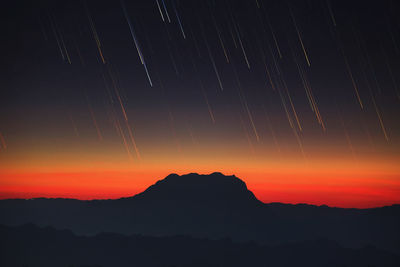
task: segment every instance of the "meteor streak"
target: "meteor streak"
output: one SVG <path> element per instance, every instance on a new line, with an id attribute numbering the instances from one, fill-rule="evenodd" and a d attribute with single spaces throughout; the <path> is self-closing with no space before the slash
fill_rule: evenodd
<path id="1" fill-rule="evenodd" d="M 160 1 L 156 0 L 157 6 L 160 14 L 163 21 L 166 21 L 164 19 L 163 12 L 162 12 L 160 7 L 159 2 Z"/>
<path id="2" fill-rule="evenodd" d="M 186 36 L 181 22 L 178 12 L 174 3 L 173 4 L 174 12 L 175 12 L 177 20 L 178 20 L 179 26 L 182 33 L 184 39 L 186 39 Z"/>
<path id="3" fill-rule="evenodd" d="M 86 4 L 86 2 L 83 3 L 85 3 L 85 7 L 87 14 L 88 19 L 90 24 L 91 29 L 94 39 L 95 39 L 99 54 L 100 57 L 103 64 L 107 63 L 106 62 L 102 52 L 101 43 L 97 32 L 92 18 L 88 8 Z"/>
<path id="4" fill-rule="evenodd" d="M 129 26 L 130 31 L 135 44 L 135 46 L 142 64 L 144 66 L 147 77 L 151 87 L 153 86 L 153 84 L 149 74 L 147 66 L 142 53 L 138 42 L 132 25 L 128 14 L 125 5 L 124 0 L 121 0 L 121 5 L 126 19 Z"/>
<path id="5" fill-rule="evenodd" d="M 214 70 L 215 74 L 216 74 L 221 91 L 223 91 L 224 90 L 219 73 L 217 68 L 213 57 L 207 40 L 204 30 L 203 26 L 201 25 L 202 32 L 204 41 L 205 41 L 206 45 L 210 60 L 211 60 Z"/>
<path id="6" fill-rule="evenodd" d="M 294 25 L 300 42 L 303 52 L 307 62 L 308 66 L 310 66 L 310 61 L 306 50 L 304 46 L 302 38 L 299 30 L 294 16 L 290 8 L 289 9 L 292 19 Z"/>

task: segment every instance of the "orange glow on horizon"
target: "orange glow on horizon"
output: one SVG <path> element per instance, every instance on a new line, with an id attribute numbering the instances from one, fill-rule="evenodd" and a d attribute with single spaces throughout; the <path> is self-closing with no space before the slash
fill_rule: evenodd
<path id="1" fill-rule="evenodd" d="M 356 164 L 345 161 L 316 161 L 311 162 L 286 161 L 266 162 L 242 161 L 240 168 L 231 167 L 239 164 L 218 162 L 203 164 L 203 168 L 196 167 L 188 161 L 185 168 L 172 168 L 183 165 L 166 161 L 162 162 L 156 167 L 149 163 L 144 162 L 118 165 L 95 163 L 88 165 L 51 167 L 34 168 L 28 165 L 24 168 L 16 169 L 0 169 L 0 199 L 45 197 L 54 198 L 73 198 L 85 200 L 96 199 L 112 199 L 131 196 L 141 192 L 154 183 L 171 173 L 183 174 L 193 172 L 204 174 L 219 171 L 227 175 L 235 175 L 245 181 L 249 189 L 263 202 L 302 203 L 340 207 L 367 208 L 400 203 L 400 174 L 399 167 L 393 162 L 370 160 L 366 160 L 362 163 Z M 225 166 L 219 169 L 215 166 Z"/>
<path id="2" fill-rule="evenodd" d="M 0 155 L 0 199 L 15 198 L 58 197 L 84 199 L 105 199 L 132 196 L 141 192 L 151 185 L 171 173 L 184 174 L 192 172 L 206 174 L 218 171 L 226 175 L 235 175 L 245 181 L 249 189 L 263 202 L 304 203 L 320 205 L 325 204 L 330 206 L 366 208 L 400 203 L 400 157 L 394 148 L 382 148 L 373 152 L 366 149 L 359 149 L 355 155 L 349 153 L 343 147 L 332 145 L 321 147 L 316 145 L 305 147 L 305 155 L 301 155 L 295 146 L 289 146 L 278 153 L 266 144 L 254 151 L 248 150 L 246 145 L 233 146 L 228 142 L 212 142 L 206 147 L 195 144 L 183 146 L 181 151 L 174 151 L 165 144 L 152 144 L 141 150 L 142 156 L 140 160 L 132 153 L 133 157 L 127 157 L 125 146 L 120 147 L 93 139 L 92 142 L 79 142 L 76 146 L 62 143 L 49 143 L 45 146 L 29 145 L 25 146 L 14 144 L 14 149 Z"/>

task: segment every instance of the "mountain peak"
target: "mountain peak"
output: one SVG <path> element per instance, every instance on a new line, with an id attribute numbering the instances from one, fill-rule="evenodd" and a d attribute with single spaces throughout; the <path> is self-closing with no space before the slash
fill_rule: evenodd
<path id="1" fill-rule="evenodd" d="M 252 192 L 248 190 L 245 183 L 234 175 L 227 176 L 219 172 L 215 172 L 210 174 L 205 174 L 191 173 L 183 175 L 179 175 L 174 173 L 170 174 L 163 179 L 158 181 L 136 197 L 141 198 L 146 198 L 159 201 L 184 201 L 223 202 L 232 202 L 236 203 L 247 202 L 258 202 L 258 201 Z"/>

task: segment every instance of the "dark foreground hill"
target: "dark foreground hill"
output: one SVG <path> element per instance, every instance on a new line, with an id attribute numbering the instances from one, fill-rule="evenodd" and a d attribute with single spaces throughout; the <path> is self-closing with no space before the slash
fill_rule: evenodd
<path id="1" fill-rule="evenodd" d="M 66 266 L 108 266 L 112 267 L 133 266 L 150 267 L 157 266 L 200 266 L 246 266 L 250 267 L 259 266 L 281 267 L 286 266 L 308 267 L 319 266 L 347 266 L 358 267 L 377 266 L 394 267 L 400 265 L 400 256 L 379 250 L 373 247 L 368 247 L 360 249 L 346 249 L 331 241 L 321 240 L 275 246 L 258 245 L 254 243 L 234 243 L 228 239 L 218 240 L 197 239 L 183 236 L 165 237 L 150 237 L 137 235 L 125 236 L 117 234 L 104 233 L 89 237 L 76 236 L 70 231 L 51 228 L 39 228 L 33 225 L 25 225 L 18 227 L 11 227 L 0 226 L 0 266 L 8 267 L 21 266 L 43 267 Z"/>
<path id="2" fill-rule="evenodd" d="M 253 240 L 261 244 L 275 245 L 290 242 L 302 242 L 306 240 L 316 240 L 322 238 L 333 240 L 346 247 L 359 248 L 368 245 L 400 253 L 400 205 L 370 209 L 353 209 L 331 208 L 326 206 L 275 204 L 263 204 L 247 188 L 244 182 L 234 176 L 225 176 L 219 173 L 214 173 L 209 175 L 188 174 L 180 176 L 173 173 L 136 196 L 114 200 L 106 200 L 84 201 L 64 199 L 0 200 L 0 223 L 7 225 L 19 225 L 27 223 L 33 223 L 40 226 L 52 226 L 58 229 L 71 229 L 74 233 L 91 235 L 103 232 L 111 232 L 123 234 L 140 234 L 154 236 L 183 235 L 200 238 L 218 239 L 228 237 L 236 241 L 248 241 Z"/>

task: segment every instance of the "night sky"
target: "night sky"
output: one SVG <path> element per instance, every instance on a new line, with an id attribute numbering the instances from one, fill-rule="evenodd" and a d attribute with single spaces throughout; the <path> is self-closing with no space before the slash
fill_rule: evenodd
<path id="1" fill-rule="evenodd" d="M 20 1 L 3 5 L 1 50 L 2 54 L 0 105 L 0 198 L 69 197 L 82 199 L 111 198 L 133 195 L 170 173 L 210 173 L 216 171 L 236 175 L 243 179 L 261 201 L 271 202 L 324 204 L 343 207 L 376 207 L 400 202 L 400 34 L 399 5 L 394 1 L 312 1 L 220 0 L 210 1 L 158 0 L 119 1 Z"/>

